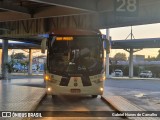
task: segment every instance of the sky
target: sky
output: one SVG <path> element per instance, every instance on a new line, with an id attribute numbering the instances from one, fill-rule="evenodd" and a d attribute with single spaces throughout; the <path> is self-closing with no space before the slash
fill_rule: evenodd
<path id="1" fill-rule="evenodd" d="M 133 36 L 134 34 L 135 39 L 137 39 L 142 38 L 140 39 L 147 38 L 160 38 L 160 23 L 158 23 L 156 24 L 141 25 L 137 26 L 132 26 Z M 113 28 L 109 29 L 109 33 L 112 38 L 112 40 L 125 40 L 127 37 L 131 32 L 131 26 L 127 27 Z M 153 48 L 151 49 L 144 49 L 138 52 L 134 53 L 134 55 L 145 55 L 146 59 L 148 56 L 155 57 L 156 57 L 158 53 L 158 51 L 160 48 L 159 49 L 155 48 L 153 50 Z M 111 49 L 110 57 L 112 57 L 117 53 L 119 52 L 124 53 L 128 56 L 127 57 L 129 56 L 128 52 L 125 52 L 127 51 L 121 49 L 119 50 L 120 49 L 117 50 Z M 105 32 L 105 30 L 102 30 L 103 35 Z M 131 36 L 130 35 L 128 39 L 130 39 Z"/>

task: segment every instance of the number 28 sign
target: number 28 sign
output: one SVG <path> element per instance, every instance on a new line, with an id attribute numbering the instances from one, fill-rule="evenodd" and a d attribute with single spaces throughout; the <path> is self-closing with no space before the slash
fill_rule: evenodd
<path id="1" fill-rule="evenodd" d="M 138 5 L 139 0 L 114 0 L 115 4 L 114 2 L 116 15 L 123 16 L 134 16 L 138 15 L 138 7 L 139 3 Z"/>

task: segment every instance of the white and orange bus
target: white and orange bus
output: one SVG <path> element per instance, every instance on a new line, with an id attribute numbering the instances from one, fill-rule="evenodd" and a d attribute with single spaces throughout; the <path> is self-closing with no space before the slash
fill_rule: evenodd
<path id="1" fill-rule="evenodd" d="M 71 30 L 73 31 L 68 30 L 64 31 L 54 31 L 49 37 L 47 41 L 47 54 L 46 69 L 44 77 L 46 84 L 46 89 L 48 94 L 53 96 L 61 94 L 70 95 L 92 95 L 92 97 L 96 97 L 103 94 L 104 82 L 105 78 L 105 60 L 104 56 L 105 50 L 103 46 L 103 40 L 101 34 L 96 32 L 91 31 Z"/>

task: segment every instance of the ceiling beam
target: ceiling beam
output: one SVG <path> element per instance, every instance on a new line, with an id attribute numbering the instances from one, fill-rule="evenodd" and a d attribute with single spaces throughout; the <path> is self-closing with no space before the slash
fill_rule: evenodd
<path id="1" fill-rule="evenodd" d="M 27 8 L 19 6 L 12 5 L 7 3 L 1 2 L 0 3 L 0 8 L 1 10 L 5 10 L 10 11 L 17 12 L 25 14 L 31 14 L 29 10 Z"/>
<path id="2" fill-rule="evenodd" d="M 55 5 L 64 7 L 77 9 L 90 12 L 97 12 L 97 7 L 96 0 L 83 0 L 85 1 L 79 0 L 30 0 L 28 1 L 32 1 L 34 2 L 46 4 L 51 5 Z"/>

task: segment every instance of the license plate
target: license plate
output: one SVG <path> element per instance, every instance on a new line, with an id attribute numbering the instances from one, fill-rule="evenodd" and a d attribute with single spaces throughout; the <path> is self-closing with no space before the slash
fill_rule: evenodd
<path id="1" fill-rule="evenodd" d="M 79 89 L 71 89 L 71 93 L 80 93 L 82 91 Z"/>

